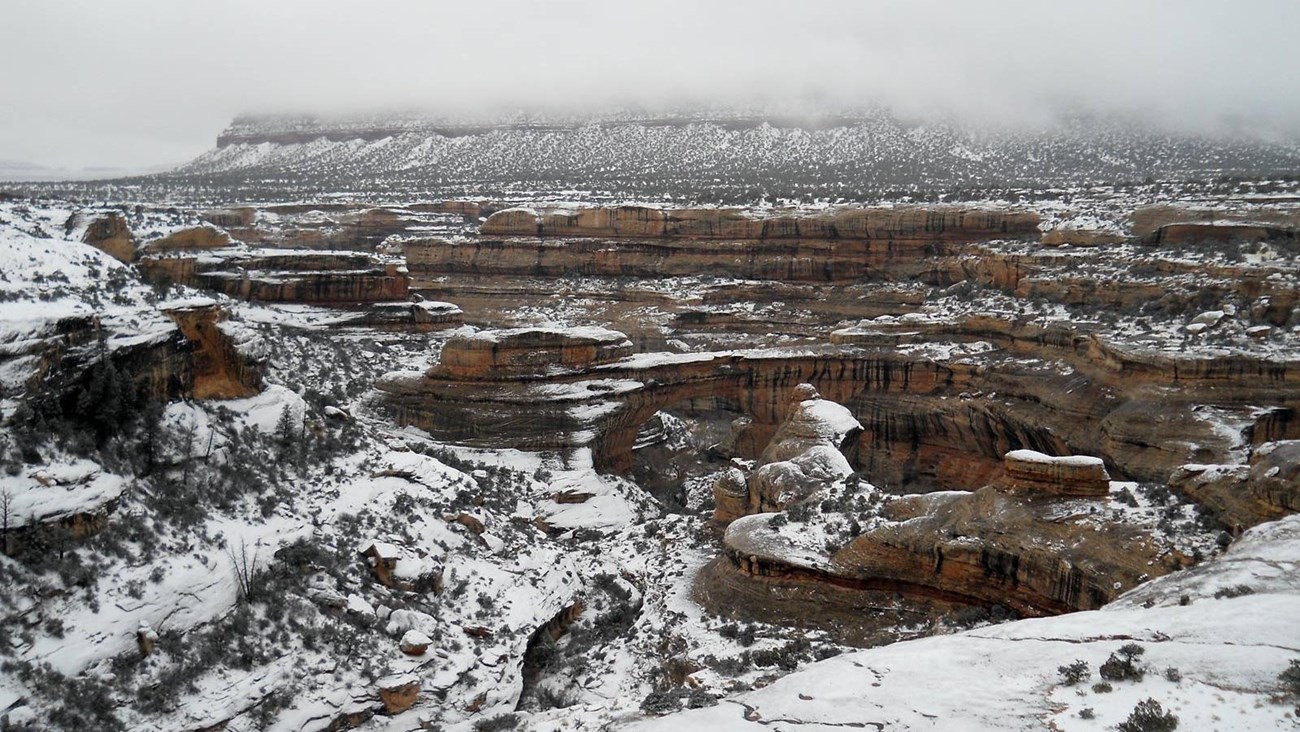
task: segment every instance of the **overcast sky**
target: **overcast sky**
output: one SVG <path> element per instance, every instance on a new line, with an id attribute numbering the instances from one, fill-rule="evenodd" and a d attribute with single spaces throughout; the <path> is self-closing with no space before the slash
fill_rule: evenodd
<path id="1" fill-rule="evenodd" d="M 0 158 L 58 167 L 145 167 L 180 163 L 206 150 L 233 116 L 243 112 L 348 111 L 372 109 L 648 105 L 697 101 L 734 102 L 820 99 L 832 104 L 882 103 L 906 113 L 957 114 L 987 121 L 1035 123 L 1051 110 L 1066 108 L 1142 115 L 1163 124 L 1205 129 L 1236 119 L 1289 132 L 1300 132 L 1300 66 L 1293 42 L 1300 25 L 1298 0 L 1090 0 L 1077 2 L 936 0 L 832 0 L 461 2 L 393 0 L 0 0 Z"/>

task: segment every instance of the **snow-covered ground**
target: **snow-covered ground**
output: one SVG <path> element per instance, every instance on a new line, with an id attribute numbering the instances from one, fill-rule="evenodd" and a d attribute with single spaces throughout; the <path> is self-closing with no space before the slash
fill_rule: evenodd
<path id="1" fill-rule="evenodd" d="M 1151 697 L 1179 719 L 1179 730 L 1243 730 L 1296 729 L 1296 699 L 1285 700 L 1279 677 L 1300 654 L 1300 517 L 1292 517 L 1252 529 L 1220 559 L 1146 583 L 1099 611 L 1028 620 L 844 654 L 789 675 L 760 690 L 724 699 L 717 705 L 627 726 L 628 730 L 706 730 L 715 731 L 771 729 L 825 730 L 851 728 L 887 730 L 1104 730 L 1126 720 L 1138 702 Z M 1145 672 L 1140 680 L 1115 680 L 1102 687 L 1101 665 L 1130 642 L 1143 647 L 1136 665 Z M 1078 683 L 1068 684 L 1058 667 L 1084 661 L 1090 670 Z M 1245 587 L 1237 597 L 1223 589 Z"/>

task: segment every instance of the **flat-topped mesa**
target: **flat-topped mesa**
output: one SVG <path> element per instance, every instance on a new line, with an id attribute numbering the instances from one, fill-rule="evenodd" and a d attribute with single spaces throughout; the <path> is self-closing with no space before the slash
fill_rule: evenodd
<path id="1" fill-rule="evenodd" d="M 1062 496 L 1103 498 L 1108 495 L 1110 477 L 1101 458 L 1084 456 L 1070 456 L 1054 457 L 1032 450 L 1022 449 L 1009 452 L 1004 456 L 1004 473 L 1003 484 L 1010 488 L 1021 489 Z"/>
<path id="2" fill-rule="evenodd" d="M 468 335 L 453 336 L 443 347 L 439 364 L 429 371 L 430 377 L 476 380 L 499 380 L 552 374 L 558 371 L 575 370 L 612 362 L 633 354 L 633 344 L 624 333 L 597 327 L 562 328 L 554 327 L 524 327 L 506 330 L 487 330 Z"/>
<path id="3" fill-rule="evenodd" d="M 730 239 L 743 240 L 793 240 L 806 239 L 962 241 L 979 241 L 998 238 L 1037 238 L 1040 219 L 1036 213 L 953 207 L 912 207 L 842 208 L 811 212 L 787 210 L 772 213 L 728 208 L 667 209 L 639 206 L 612 207 L 561 209 L 514 208 L 493 213 L 481 227 L 481 234 L 488 236 Z"/>

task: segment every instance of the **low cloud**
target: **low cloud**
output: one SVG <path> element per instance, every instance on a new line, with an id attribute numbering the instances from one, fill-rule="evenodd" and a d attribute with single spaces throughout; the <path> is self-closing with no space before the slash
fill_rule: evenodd
<path id="1" fill-rule="evenodd" d="M 791 109 L 884 104 L 906 115 L 941 115 L 994 124 L 1041 124 L 1064 111 L 1123 115 L 1184 130 L 1250 130 L 1296 136 L 1300 130 L 1300 76 L 1293 52 L 1279 32 L 1300 26 L 1300 4 L 1288 0 L 1076 3 L 924 1 L 696 2 L 535 2 L 433 3 L 422 0 L 175 2 L 171 0 L 6 0 L 0 58 L 6 70 L 5 102 L 0 111 L 0 158 L 60 166 L 147 166 L 179 162 L 206 150 L 233 115 L 250 112 L 345 112 L 398 109 L 454 114 L 497 109 L 601 110 L 609 107 L 752 104 Z"/>

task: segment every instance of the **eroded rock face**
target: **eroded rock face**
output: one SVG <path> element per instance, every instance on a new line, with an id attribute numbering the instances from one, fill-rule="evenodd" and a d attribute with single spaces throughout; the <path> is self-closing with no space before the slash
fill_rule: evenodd
<path id="1" fill-rule="evenodd" d="M 198 399 L 235 399 L 251 396 L 261 391 L 264 362 L 241 350 L 235 340 L 220 328 L 220 322 L 226 318 L 225 310 L 215 303 L 199 302 L 164 309 L 164 313 L 180 326 L 182 334 L 192 343 L 193 373 L 192 396 Z"/>
<path id="2" fill-rule="evenodd" d="M 734 468 L 723 473 L 714 483 L 715 510 L 714 520 L 725 523 L 743 515 L 781 510 L 790 505 L 808 500 L 823 486 L 851 474 L 853 469 L 842 451 L 863 429 L 846 407 L 822 398 L 811 384 L 803 383 L 792 389 L 789 413 L 762 454 L 757 468 L 747 477 Z"/>
<path id="3" fill-rule="evenodd" d="M 1006 477 L 975 492 L 953 491 L 889 498 L 879 514 L 884 519 L 829 556 L 819 557 L 785 537 L 759 515 L 731 524 L 724 539 L 725 554 L 738 570 L 759 578 L 807 579 L 875 591 L 893 591 L 933 600 L 1007 606 L 1022 614 L 1047 614 L 1099 607 L 1147 576 L 1182 564 L 1183 556 L 1171 561 L 1169 547 L 1139 528 L 1110 520 L 1102 502 L 1110 490 L 1104 466 L 1097 458 L 1077 457 L 1056 458 L 1023 449 L 1006 455 Z"/>
<path id="4" fill-rule="evenodd" d="M 1277 519 L 1300 510 L 1300 440 L 1264 443 L 1253 452 L 1249 465 L 1219 464 L 1204 465 L 1194 464 L 1185 465 L 1174 471 L 1169 480 L 1170 488 L 1187 496 L 1210 510 L 1236 533 L 1264 522 Z"/>
<path id="5" fill-rule="evenodd" d="M 376 256 L 351 252 L 263 251 L 234 247 L 227 238 L 222 245 L 199 254 L 191 251 L 158 250 L 151 245 L 140 260 L 140 268 L 150 280 L 172 282 L 215 291 L 240 299 L 271 302 L 296 302 L 326 305 L 347 305 L 406 300 L 409 296 L 409 275 L 403 266 Z"/>
<path id="6" fill-rule="evenodd" d="M 427 332 L 456 327 L 464 324 L 464 313 L 461 308 L 451 303 L 432 301 L 418 301 L 416 302 L 386 302 L 372 303 L 367 307 L 358 311 L 354 317 L 338 321 L 338 325 L 356 326 L 386 331 Z"/>
<path id="7" fill-rule="evenodd" d="M 117 213 L 111 213 L 91 221 L 83 237 L 82 241 L 103 251 L 122 262 L 129 263 L 134 260 L 136 251 L 136 241 L 125 219 Z"/>
<path id="8" fill-rule="evenodd" d="M 1245 241 L 1294 241 L 1298 238 L 1297 229 L 1260 223 L 1171 223 L 1163 225 L 1144 239 L 1144 243 L 1176 246 L 1209 243 L 1223 243 Z"/>
<path id="9" fill-rule="evenodd" d="M 1045 518 L 1056 505 L 1053 498 L 1016 496 L 988 486 L 963 498 L 932 507 L 928 512 L 904 522 L 889 524 L 863 534 L 834 556 L 834 562 L 848 577 L 887 578 L 966 596 L 982 604 L 1003 604 L 1023 614 L 1035 615 L 1098 608 L 1154 571 L 1159 572 L 1161 549 L 1138 532 L 1115 524 L 1098 533 L 1087 521 L 1055 521 Z"/>
<path id="10" fill-rule="evenodd" d="M 383 679 L 378 683 L 378 694 L 383 704 L 385 713 L 391 715 L 400 714 L 413 706 L 419 698 L 421 687 L 421 683 L 418 677 L 413 674 L 405 674 Z"/>
<path id="11" fill-rule="evenodd" d="M 473 379 L 506 379 L 547 374 L 556 370 L 581 369 L 612 362 L 631 354 L 634 346 L 623 333 L 600 328 L 524 328 L 482 331 L 471 335 L 456 335 L 444 345 L 439 364 L 432 373 L 438 376 Z"/>
<path id="12" fill-rule="evenodd" d="M 837 282 L 863 277 L 895 277 L 925 269 L 918 263 L 927 257 L 957 254 L 970 242 L 1037 237 L 1036 214 L 955 208 L 914 208 L 842 209 L 826 212 L 788 211 L 759 213 L 737 209 L 665 209 L 625 206 L 612 208 L 558 209 L 509 209 L 495 213 L 482 225 L 479 238 L 467 240 L 427 239 L 406 244 L 408 266 L 418 275 L 452 274 L 553 276 L 576 274 L 604 277 L 653 277 L 713 275 L 788 282 Z"/>
<path id="13" fill-rule="evenodd" d="M 216 249 L 230 246 L 232 241 L 229 235 L 223 231 L 211 226 L 199 226 L 180 230 L 161 238 L 148 242 L 143 249 L 149 253 Z"/>
<path id="14" fill-rule="evenodd" d="M 708 398 L 735 405 L 751 422 L 724 452 L 756 459 L 788 415 L 789 391 L 795 383 L 811 382 L 832 401 L 846 405 L 865 430 L 857 437 L 856 464 L 875 480 L 891 486 L 975 488 L 1000 477 L 1006 452 L 1024 448 L 1055 455 L 1086 454 L 1100 456 L 1124 478 L 1164 482 L 1175 467 L 1191 462 L 1227 462 L 1238 441 L 1198 404 L 1216 404 L 1220 413 L 1240 413 L 1243 430 L 1255 421 L 1281 435 L 1287 428 L 1272 414 L 1287 414 L 1300 397 L 1300 370 L 1291 362 L 1248 356 L 1203 357 L 1119 346 L 1095 335 L 974 319 L 960 323 L 929 321 L 836 331 L 828 347 L 686 354 L 646 354 L 580 370 L 561 369 L 546 377 L 485 379 L 493 355 L 490 342 L 467 354 L 450 348 L 443 357 L 462 360 L 452 369 L 439 366 L 426 375 L 395 374 L 377 385 L 397 419 L 451 439 L 480 438 L 502 446 L 560 449 L 591 445 L 600 470 L 626 470 L 638 429 L 657 412 L 685 400 Z M 1274 404 L 1281 410 L 1254 417 L 1259 403 Z M 478 425 L 474 432 L 458 431 L 461 425 Z"/>
<path id="15" fill-rule="evenodd" d="M 1031 450 L 1016 450 L 1006 454 L 1004 458 L 1004 482 L 1008 487 L 1064 496 L 1101 498 L 1108 494 L 1110 477 L 1101 458 L 1082 456 L 1053 457 Z"/>
<path id="16" fill-rule="evenodd" d="M 713 519 L 720 523 L 728 523 L 749 513 L 750 507 L 749 489 L 744 473 L 736 468 L 732 467 L 724 471 L 715 479 L 712 488 L 715 505 Z"/>

